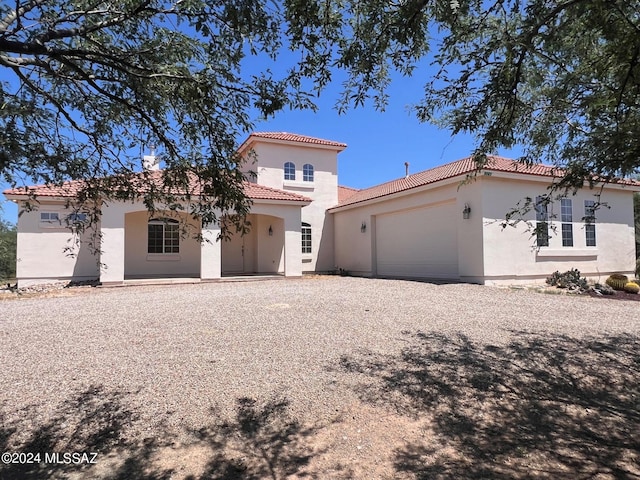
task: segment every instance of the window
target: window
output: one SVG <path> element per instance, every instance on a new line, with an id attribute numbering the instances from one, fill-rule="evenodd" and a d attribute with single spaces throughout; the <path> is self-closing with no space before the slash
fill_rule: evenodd
<path id="1" fill-rule="evenodd" d="M 596 247 L 596 236 L 595 213 L 595 202 L 592 200 L 585 200 L 584 204 L 585 212 L 584 221 L 585 219 L 585 226 L 586 246 Z"/>
<path id="2" fill-rule="evenodd" d="M 68 214 L 67 219 L 68 223 L 73 224 L 86 222 L 87 216 L 85 213 L 74 213 L 69 215 Z"/>
<path id="3" fill-rule="evenodd" d="M 59 215 L 57 212 L 41 212 L 40 215 L 40 222 L 43 223 L 55 223 L 60 224 Z"/>
<path id="4" fill-rule="evenodd" d="M 572 199 L 562 198 L 561 201 L 562 243 L 563 247 L 573 247 L 573 232 L 572 203 Z"/>
<path id="5" fill-rule="evenodd" d="M 301 231 L 302 235 L 302 253 L 312 253 L 312 245 L 311 228 L 310 224 L 303 222 Z"/>
<path id="6" fill-rule="evenodd" d="M 287 180 L 295 180 L 296 178 L 295 168 L 295 164 L 291 162 L 286 162 L 284 165 L 284 179 Z"/>
<path id="7" fill-rule="evenodd" d="M 303 181 L 308 182 L 313 182 L 314 180 L 314 169 L 313 165 L 309 164 L 305 164 L 303 167 Z"/>
<path id="8" fill-rule="evenodd" d="M 162 254 L 179 253 L 179 226 L 178 221 L 171 219 L 161 218 L 150 220 L 148 224 L 148 253 L 157 253 Z"/>
<path id="9" fill-rule="evenodd" d="M 548 201 L 541 196 L 537 196 L 536 199 L 535 209 L 536 213 L 536 220 L 537 224 L 535 229 L 536 235 L 536 242 L 538 247 L 549 246 L 549 239 L 548 208 Z"/>

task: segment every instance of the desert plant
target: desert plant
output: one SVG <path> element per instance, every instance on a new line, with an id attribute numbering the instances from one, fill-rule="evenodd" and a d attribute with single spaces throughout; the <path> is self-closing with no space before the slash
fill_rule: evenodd
<path id="1" fill-rule="evenodd" d="M 15 278 L 16 270 L 17 231 L 15 226 L 1 219 L 0 220 L 0 281 L 5 282 Z"/>
<path id="2" fill-rule="evenodd" d="M 634 282 L 629 282 L 624 285 L 624 291 L 628 293 L 632 293 L 637 294 L 640 290 L 640 285 L 639 285 Z"/>
<path id="3" fill-rule="evenodd" d="M 547 284 L 560 288 L 564 288 L 581 293 L 588 289 L 586 278 L 581 278 L 579 270 L 575 269 L 572 269 L 561 274 L 559 271 L 554 272 L 551 276 L 546 279 Z"/>
<path id="4" fill-rule="evenodd" d="M 612 274 L 606 279 L 606 284 L 616 290 L 623 290 L 625 285 L 629 282 L 628 276 L 621 274 Z"/>
<path id="5" fill-rule="evenodd" d="M 613 295 L 615 294 L 615 290 L 613 288 L 606 284 L 594 283 L 596 284 L 592 287 L 592 291 L 593 291 L 598 294 L 605 295 Z"/>

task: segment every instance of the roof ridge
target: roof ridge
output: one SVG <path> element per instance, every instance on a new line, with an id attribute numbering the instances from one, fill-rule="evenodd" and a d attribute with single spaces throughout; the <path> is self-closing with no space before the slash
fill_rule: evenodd
<path id="1" fill-rule="evenodd" d="M 241 145 L 241 148 L 252 137 L 264 138 L 276 140 L 289 141 L 303 143 L 317 144 L 320 145 L 342 147 L 347 148 L 346 143 L 303 134 L 287 132 L 282 131 L 278 132 L 270 131 L 263 131 L 250 133 L 248 137 Z M 288 137 L 290 138 L 283 138 Z"/>
<path id="2" fill-rule="evenodd" d="M 469 156 L 398 178 L 362 189 L 342 201 L 337 207 L 354 204 L 427 185 L 484 169 L 498 171 L 536 175 L 553 176 L 557 174 L 558 167 L 551 166 L 540 163 L 528 164 L 522 164 L 516 160 L 496 155 L 487 155 L 487 163 L 478 169 L 473 159 L 473 154 Z"/>

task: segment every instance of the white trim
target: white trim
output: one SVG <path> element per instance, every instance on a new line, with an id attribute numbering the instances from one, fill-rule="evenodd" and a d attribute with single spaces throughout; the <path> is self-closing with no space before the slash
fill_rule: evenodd
<path id="1" fill-rule="evenodd" d="M 568 247 L 560 249 L 550 249 L 545 247 L 541 247 L 536 253 L 537 257 L 598 257 L 598 247 L 581 249 L 576 248 Z"/>
<path id="2" fill-rule="evenodd" d="M 158 253 L 149 253 L 146 257 L 147 262 L 148 261 L 178 261 L 182 260 L 180 254 L 174 254 L 168 253 L 170 254 Z"/>
<path id="3" fill-rule="evenodd" d="M 315 188 L 315 181 L 301 181 L 283 180 L 283 188 L 294 188 L 308 190 L 313 191 Z"/>

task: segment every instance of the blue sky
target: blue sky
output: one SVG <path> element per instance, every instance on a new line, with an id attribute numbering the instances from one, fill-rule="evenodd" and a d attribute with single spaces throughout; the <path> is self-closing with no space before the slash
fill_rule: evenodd
<path id="1" fill-rule="evenodd" d="M 334 107 L 340 88 L 338 82 L 327 89 L 317 101 L 318 111 L 283 111 L 267 121 L 257 122 L 255 131 L 280 131 L 302 134 L 346 143 L 349 147 L 338 156 L 338 176 L 340 184 L 356 188 L 364 188 L 404 176 L 404 162 L 410 162 L 410 174 L 421 171 L 468 156 L 472 152 L 474 144 L 473 138 L 467 135 L 451 136 L 450 132 L 426 123 L 420 123 L 408 107 L 420 101 L 424 83 L 428 81 L 430 68 L 422 68 L 412 77 L 395 76 L 388 90 L 389 104 L 384 112 L 376 111 L 372 102 L 339 115 Z M 1 197 L 0 216 L 14 224 L 17 220 L 17 206 Z M 517 156 L 518 152 L 499 152 L 504 155 Z M 4 190 L 8 186 L 0 182 L 0 189 Z"/>

